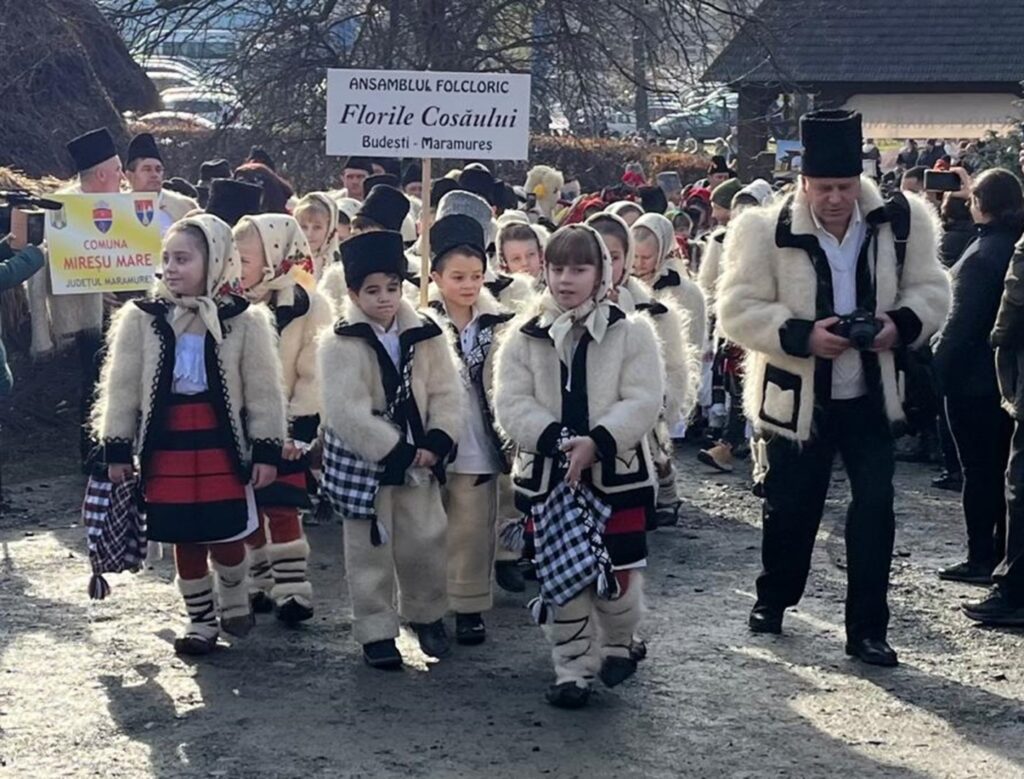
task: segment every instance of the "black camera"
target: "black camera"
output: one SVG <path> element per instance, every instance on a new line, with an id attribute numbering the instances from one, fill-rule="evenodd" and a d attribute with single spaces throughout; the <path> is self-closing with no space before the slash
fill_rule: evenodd
<path id="1" fill-rule="evenodd" d="M 14 207 L 27 212 L 27 224 L 28 228 L 27 243 L 38 246 L 44 241 L 45 210 L 58 210 L 62 208 L 62 203 L 56 201 L 34 196 L 22 189 L 12 191 L 0 191 L 0 236 L 7 235 L 11 229 L 11 214 Z"/>
<path id="2" fill-rule="evenodd" d="M 873 313 L 862 309 L 857 309 L 850 314 L 840 317 L 838 322 L 828 328 L 830 332 L 850 341 L 855 349 L 859 351 L 866 351 L 871 349 L 875 338 L 882 328 L 882 323 L 876 319 Z"/>

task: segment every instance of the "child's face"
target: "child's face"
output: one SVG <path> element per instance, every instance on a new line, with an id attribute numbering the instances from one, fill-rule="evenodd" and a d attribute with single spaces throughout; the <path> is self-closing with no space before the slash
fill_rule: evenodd
<path id="1" fill-rule="evenodd" d="M 625 248 L 619 238 L 613 235 L 602 235 L 603 239 L 608 249 L 612 262 L 612 277 L 613 281 L 612 286 L 617 287 L 622 283 L 625 269 L 625 261 L 626 253 Z"/>
<path id="2" fill-rule="evenodd" d="M 542 259 L 537 241 L 513 240 L 502 243 L 502 257 L 509 272 L 526 274 L 537 279 L 541 273 Z"/>
<path id="3" fill-rule="evenodd" d="M 547 265 L 547 284 L 558 304 L 565 310 L 573 309 L 582 304 L 595 293 L 599 279 L 599 272 L 597 267 L 593 265 Z"/>
<path id="4" fill-rule="evenodd" d="M 190 297 L 204 295 L 206 284 L 206 262 L 201 249 L 193 238 L 183 231 L 173 231 L 167 237 L 164 243 L 162 260 L 163 268 L 163 281 L 168 290 L 177 296 Z"/>
<path id="5" fill-rule="evenodd" d="M 712 205 L 712 216 L 717 225 L 724 226 L 729 223 L 731 216 L 731 211 L 716 204 Z"/>
<path id="6" fill-rule="evenodd" d="M 328 226 L 328 218 L 317 209 L 309 208 L 302 211 L 297 220 L 310 245 L 311 250 L 315 253 L 319 251 L 327 241 Z"/>
<path id="7" fill-rule="evenodd" d="M 338 237 L 341 242 L 351 236 L 351 224 L 348 222 L 342 223 L 340 221 L 336 231 Z"/>
<path id="8" fill-rule="evenodd" d="M 442 270 L 431 274 L 432 279 L 449 305 L 453 303 L 468 308 L 476 304 L 484 282 L 484 264 L 478 256 L 458 252 L 449 254 L 443 263 Z"/>
<path id="9" fill-rule="evenodd" d="M 634 248 L 634 259 L 633 274 L 640 278 L 648 278 L 654 274 L 657 269 L 658 263 L 658 253 L 659 251 L 657 241 L 652 239 L 638 240 Z"/>
<path id="10" fill-rule="evenodd" d="M 365 280 L 358 291 L 349 290 L 349 296 L 369 319 L 386 328 L 390 326 L 396 316 L 399 303 L 402 296 L 402 285 L 401 280 L 398 276 L 379 272 L 370 274 Z"/>
<path id="11" fill-rule="evenodd" d="M 235 240 L 241 260 L 241 282 L 244 290 L 248 290 L 263 281 L 266 262 L 264 248 L 258 236 L 249 235 L 241 240 Z"/>

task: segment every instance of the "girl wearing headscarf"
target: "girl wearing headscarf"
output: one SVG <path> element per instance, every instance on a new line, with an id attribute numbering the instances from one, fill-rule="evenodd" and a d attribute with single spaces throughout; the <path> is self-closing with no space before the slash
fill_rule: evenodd
<path id="1" fill-rule="evenodd" d="M 316 337 L 333 320 L 332 309 L 326 298 L 300 283 L 310 248 L 297 220 L 287 215 L 266 214 L 242 218 L 232 231 L 241 259 L 241 278 L 246 297 L 253 304 L 265 304 L 272 313 L 279 337 L 278 349 L 283 375 L 283 388 L 287 407 L 288 429 L 276 482 L 256 494 L 262 522 L 249 541 L 254 610 L 264 612 L 275 610 L 279 620 L 291 625 L 313 617 L 312 588 L 306 574 L 310 546 L 303 534 L 299 510 L 311 507 L 307 491 L 308 452 L 317 436 L 320 418 L 320 386 L 316 362 Z"/>
<path id="2" fill-rule="evenodd" d="M 178 585 L 190 620 L 184 636 L 175 640 L 175 652 L 197 656 L 214 650 L 220 631 L 243 637 L 252 625 L 246 574 L 248 566 L 244 539 L 259 526 L 254 493 L 275 481 L 285 430 L 284 401 L 271 321 L 265 308 L 250 306 L 243 296 L 239 278 L 240 262 L 229 226 L 216 217 L 203 214 L 173 224 L 164 238 L 161 278 L 152 298 L 132 301 L 117 312 L 108 334 L 107 352 L 93 418 L 95 434 L 102 443 L 111 481 L 119 483 L 130 477 L 138 463 L 147 510 L 148 539 L 173 544 Z M 215 590 L 208 558 L 218 579 Z"/>
<path id="3" fill-rule="evenodd" d="M 649 213 L 640 217 L 632 226 L 634 249 L 633 274 L 650 287 L 660 302 L 671 297 L 689 317 L 688 343 L 703 349 L 706 337 L 706 302 L 700 287 L 690 279 L 680 265 L 674 230 L 671 221 L 661 214 Z"/>
<path id="4" fill-rule="evenodd" d="M 318 282 L 327 266 L 337 261 L 340 242 L 338 231 L 339 223 L 339 209 L 337 203 L 326 192 L 311 192 L 298 201 L 293 214 L 308 242 L 312 253 L 313 276 Z"/>
<path id="5" fill-rule="evenodd" d="M 633 636 L 639 622 L 646 551 L 645 521 L 654 504 L 656 481 L 646 435 L 656 424 L 664 396 L 664 371 L 657 336 L 648 317 L 625 313 L 609 299 L 613 276 L 611 257 L 599 234 L 589 225 L 575 225 L 557 230 L 546 247 L 545 270 L 547 287 L 531 309 L 512 322 L 498 353 L 494 404 L 499 424 L 518 449 L 513 471 L 517 503 L 537 521 L 553 527 L 560 517 L 548 516 L 546 501 L 562 481 L 578 496 L 582 484 L 612 512 L 600 535 L 600 556 L 614 571 L 614 585 L 598 576 L 561 606 L 556 601 L 548 620 L 537 614 L 551 644 L 556 678 L 546 697 L 553 706 L 577 709 L 588 702 L 591 682 L 596 674 L 610 688 L 634 674 L 638 661 L 630 654 Z M 560 541 L 546 541 L 538 534 L 537 556 L 554 555 Z M 541 567 L 542 591 L 553 583 Z"/>

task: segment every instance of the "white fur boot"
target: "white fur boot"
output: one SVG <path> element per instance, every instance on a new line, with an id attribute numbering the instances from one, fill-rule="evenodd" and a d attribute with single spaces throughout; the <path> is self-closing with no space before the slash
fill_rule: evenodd
<path id="1" fill-rule="evenodd" d="M 189 620 L 185 635 L 174 640 L 175 653 L 189 655 L 205 655 L 212 651 L 216 645 L 219 632 L 215 602 L 213 577 L 209 574 L 199 579 L 177 579 L 177 586 L 184 599 Z"/>
<path id="2" fill-rule="evenodd" d="M 272 597 L 276 605 L 278 618 L 289 625 L 310 619 L 314 614 L 312 600 L 313 595 L 311 583 L 307 579 L 307 571 L 310 546 L 304 537 L 290 542 L 268 544 L 267 553 L 270 561 L 273 579 Z"/>
<path id="3" fill-rule="evenodd" d="M 225 633 L 238 637 L 244 637 L 252 628 L 253 618 L 250 606 L 248 586 L 248 571 L 249 563 L 247 559 L 234 566 L 226 566 L 215 561 L 211 561 L 218 578 L 218 597 L 220 609 L 220 624 Z"/>

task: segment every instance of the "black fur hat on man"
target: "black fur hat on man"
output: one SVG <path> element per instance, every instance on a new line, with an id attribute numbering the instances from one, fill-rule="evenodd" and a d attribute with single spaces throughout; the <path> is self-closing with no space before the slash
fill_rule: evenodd
<path id="1" fill-rule="evenodd" d="M 129 143 L 127 154 L 125 161 L 125 167 L 130 166 L 135 160 L 142 159 L 156 159 L 162 162 L 163 161 L 155 139 L 153 135 L 149 133 L 141 133 L 134 136 Z"/>
<path id="2" fill-rule="evenodd" d="M 234 179 L 215 179 L 210 184 L 209 197 L 205 211 L 221 219 L 232 227 L 244 216 L 260 214 L 261 201 L 263 190 L 258 186 Z"/>
<path id="3" fill-rule="evenodd" d="M 814 178 L 848 178 L 860 176 L 863 171 L 862 150 L 863 142 L 861 113 L 839 109 L 814 111 L 804 115 L 799 122 L 803 149 L 801 175 Z"/>
<path id="4" fill-rule="evenodd" d="M 107 128 L 99 128 L 79 136 L 68 142 L 66 147 L 73 161 L 76 173 L 80 173 L 116 156 L 117 154 L 113 138 Z"/>

